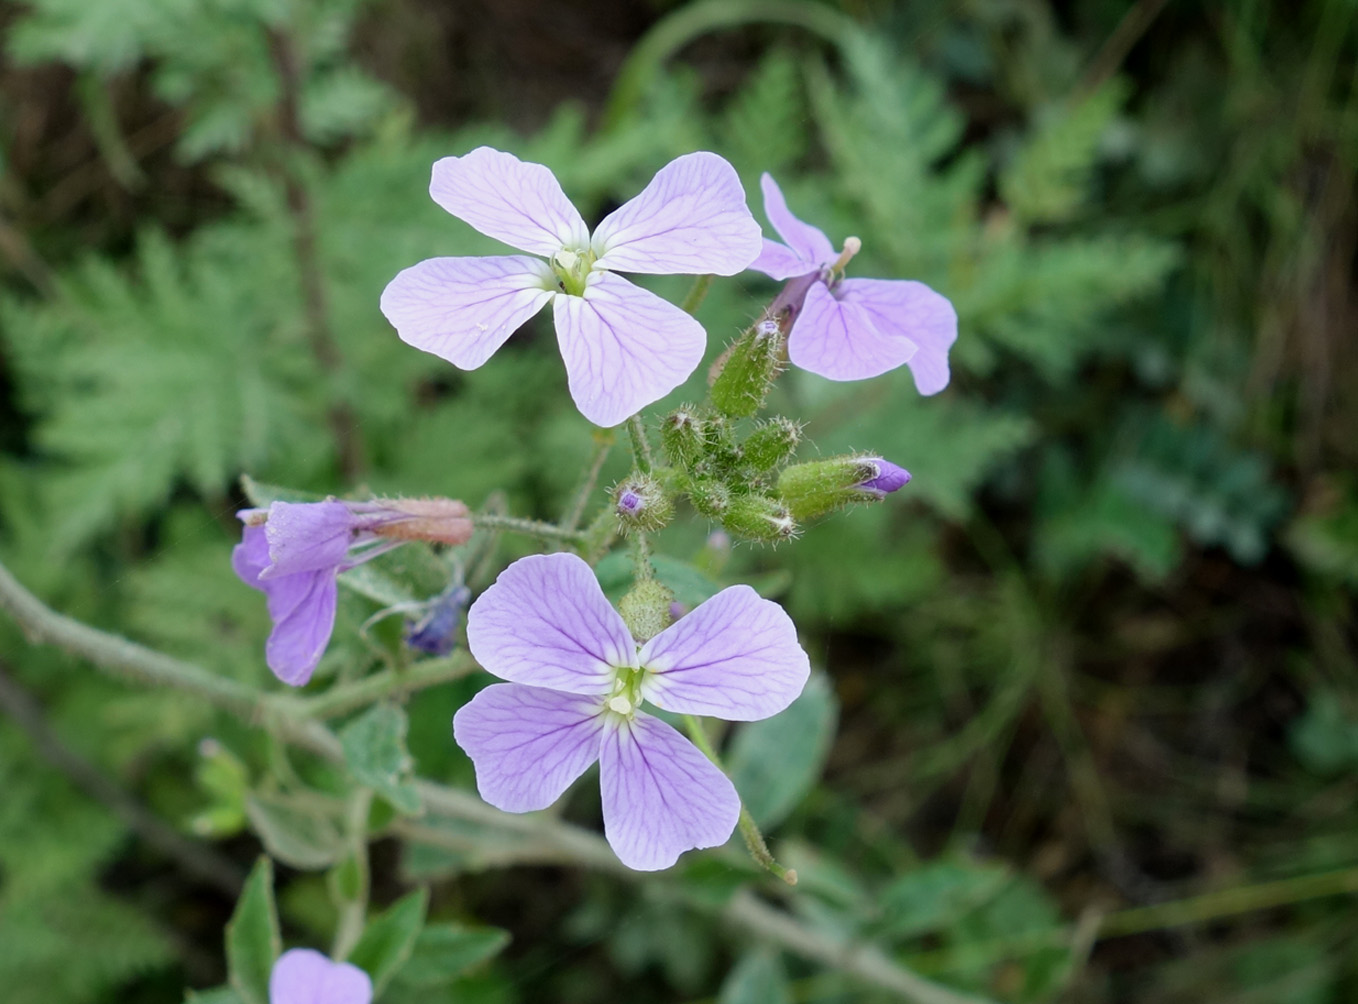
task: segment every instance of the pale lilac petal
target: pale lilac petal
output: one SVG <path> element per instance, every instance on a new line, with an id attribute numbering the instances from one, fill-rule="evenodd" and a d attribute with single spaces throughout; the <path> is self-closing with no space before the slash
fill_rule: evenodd
<path id="1" fill-rule="evenodd" d="M 614 667 L 636 666 L 636 646 L 621 617 L 607 601 L 589 565 L 575 555 L 560 553 L 523 557 L 509 566 L 469 609 L 467 629 L 469 649 L 485 670 L 508 681 L 577 694 L 604 695 L 613 683 Z"/>
<path id="2" fill-rule="evenodd" d="M 674 305 L 616 275 L 606 272 L 593 272 L 583 296 L 561 295 L 553 303 L 559 345 L 567 371 L 569 389 L 579 411 L 590 421 L 602 427 L 613 427 L 681 385 L 701 363 L 707 339 L 701 324 Z"/>
<path id="3" fill-rule="evenodd" d="M 794 624 L 780 605 L 761 597 L 748 585 L 736 585 L 722 590 L 645 644 L 638 659 L 648 670 L 641 691 L 642 697 L 669 712 L 712 716 L 734 721 L 751 721 L 769 717 L 785 709 L 801 693 L 809 675 L 809 658 L 798 642 Z"/>
<path id="4" fill-rule="evenodd" d="M 566 197 L 553 173 L 543 165 L 522 161 L 511 154 L 481 146 L 463 156 L 442 158 L 433 165 L 430 196 L 444 209 L 484 234 L 519 249 L 550 257 L 563 248 L 584 250 L 589 244 L 589 231 L 579 213 Z"/>
<path id="5" fill-rule="evenodd" d="M 485 801 L 505 811 L 522 812 L 541 810 L 554 802 L 599 756 L 604 707 L 601 697 L 589 697 L 516 684 L 496 684 L 481 691 L 455 714 L 453 722 L 454 739 L 474 762 L 478 790 Z"/>
<path id="6" fill-rule="evenodd" d="M 266 644 L 266 662 L 272 672 L 283 682 L 293 686 L 303 686 L 309 681 L 328 644 L 335 622 L 338 590 L 336 570 L 332 568 L 260 580 L 259 587 L 265 591 L 268 611 L 274 626 Z"/>
<path id="7" fill-rule="evenodd" d="M 914 342 L 920 350 L 908 361 L 919 393 L 928 395 L 941 391 L 949 382 L 948 350 L 957 338 L 958 324 L 956 312 L 949 300 L 922 283 L 910 280 L 846 279 L 840 283 L 837 291 L 845 302 L 855 303 L 865 309 L 879 333 Z"/>
<path id="8" fill-rule="evenodd" d="M 404 342 L 467 370 L 477 369 L 523 324 L 556 294 L 556 285 L 549 266 L 541 260 L 522 256 L 450 257 L 428 259 L 400 272 L 384 289 L 379 306 Z"/>
<path id="9" fill-rule="evenodd" d="M 776 280 L 781 280 L 809 274 L 819 270 L 821 266 L 817 263 L 808 261 L 789 248 L 765 238 L 763 242 L 763 249 L 758 258 L 749 266 L 753 270 L 759 271 Z"/>
<path id="10" fill-rule="evenodd" d="M 260 576 L 265 579 L 325 569 L 333 570 L 345 562 L 349 548 L 354 541 L 354 532 L 357 522 L 353 512 L 342 502 L 293 503 L 274 501 L 269 508 L 265 529 L 271 562 Z"/>
<path id="11" fill-rule="evenodd" d="M 828 237 L 819 229 L 801 221 L 790 212 L 779 187 L 767 171 L 761 177 L 761 188 L 763 195 L 765 213 L 773 227 L 792 251 L 800 258 L 816 267 L 828 265 L 836 259 L 837 255 Z"/>
<path id="12" fill-rule="evenodd" d="M 352 964 L 334 962 L 320 952 L 310 949 L 292 949 L 281 956 L 274 965 L 269 983 L 269 1004 L 370 1004 L 373 993 L 372 983 L 367 973 Z"/>
<path id="13" fill-rule="evenodd" d="M 630 721 L 614 719 L 603 734 L 600 771 L 605 836 L 622 863 L 635 870 L 652 871 L 670 867 L 685 850 L 718 846 L 729 838 L 739 817 L 740 801 L 730 780 L 691 743 L 670 726 L 649 715 L 640 712 Z"/>
<path id="14" fill-rule="evenodd" d="M 910 360 L 918 348 L 912 340 L 899 333 L 882 333 L 875 327 L 873 316 L 860 302 L 835 298 L 824 283 L 816 282 L 808 289 L 801 310 L 794 323 L 788 342 L 789 358 L 794 365 L 832 380 L 842 381 L 866 379 L 889 371 Z"/>
<path id="15" fill-rule="evenodd" d="M 733 275 L 747 268 L 761 250 L 760 228 L 747 209 L 744 190 L 733 167 L 717 154 L 701 151 L 679 157 L 661 169 L 641 193 L 608 215 L 595 230 L 592 246 L 598 256 L 595 268 L 654 274 L 704 274 Z"/>
<path id="16" fill-rule="evenodd" d="M 243 529 L 242 542 L 233 548 L 231 559 L 233 570 L 243 582 L 255 589 L 264 589 L 259 581 L 260 575 L 270 563 L 267 535 L 263 525 L 245 525 Z"/>

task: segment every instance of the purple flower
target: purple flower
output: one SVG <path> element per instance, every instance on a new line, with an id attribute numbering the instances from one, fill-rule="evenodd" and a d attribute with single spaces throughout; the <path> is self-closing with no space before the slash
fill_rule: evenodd
<path id="1" fill-rule="evenodd" d="M 720 845 L 732 834 L 741 805 L 731 781 L 693 745 L 665 722 L 638 709 L 643 700 L 671 712 L 746 721 L 766 718 L 786 708 L 800 693 L 809 675 L 809 661 L 784 610 L 743 584 L 725 589 L 639 648 L 618 613 L 609 605 L 589 565 L 571 554 L 527 556 L 511 565 L 471 607 L 468 617 L 468 646 L 483 668 L 509 682 L 486 687 L 454 716 L 454 736 L 473 761 L 482 798 L 505 811 L 522 812 L 542 809 L 554 802 L 595 760 L 599 760 L 605 835 L 623 864 L 640 871 L 668 868 L 684 850 Z"/>
<path id="2" fill-rule="evenodd" d="M 380 308 L 405 342 L 469 371 L 478 368 L 523 324 L 550 301 L 571 395 L 582 414 L 599 426 L 613 426 L 673 390 L 692 373 L 702 359 L 707 336 L 700 325 L 682 310 L 617 275 L 617 271 L 652 274 L 735 274 L 748 267 L 759 253 L 761 231 L 746 207 L 743 189 L 732 166 L 710 151 L 683 155 L 660 170 L 641 194 L 609 214 L 591 234 L 548 167 L 482 146 L 461 157 L 445 157 L 434 164 L 429 193 L 439 205 L 480 232 L 545 259 L 522 256 L 432 258 L 404 270 L 384 289 Z"/>
<path id="3" fill-rule="evenodd" d="M 908 280 L 844 279 L 843 268 L 862 245 L 856 237 L 847 238 L 843 252 L 837 255 L 825 233 L 792 215 L 775 181 L 766 173 L 760 177 L 766 215 L 786 245 L 765 239 L 762 253 L 751 267 L 777 280 L 791 280 L 775 302 L 773 311 L 786 310 L 792 315 L 787 351 L 796 366 L 836 381 L 872 378 L 908 362 L 921 395 L 941 391 L 949 383 L 948 350 L 957 337 L 957 316 L 949 301 L 922 283 Z"/>
<path id="4" fill-rule="evenodd" d="M 327 645 L 334 626 L 338 594 L 337 575 L 410 539 L 429 539 L 449 543 L 466 542 L 473 530 L 465 504 L 449 499 L 401 499 L 362 503 L 331 500 L 315 503 L 273 502 L 267 510 L 249 509 L 236 514 L 245 523 L 242 541 L 232 552 L 233 569 L 246 584 L 264 592 L 273 627 L 266 646 L 266 664 L 280 680 L 295 687 L 308 683 Z"/>
<path id="5" fill-rule="evenodd" d="M 880 457 L 863 458 L 862 462 L 874 465 L 877 472 L 873 477 L 859 482 L 856 487 L 860 490 L 870 492 L 880 497 L 897 491 L 911 480 L 911 474 L 903 468 Z"/>
<path id="6" fill-rule="evenodd" d="M 269 982 L 269 1004 L 372 1004 L 373 990 L 371 979 L 363 970 L 349 963 L 334 962 L 320 952 L 310 949 L 292 949 L 283 954 L 274 965 Z"/>

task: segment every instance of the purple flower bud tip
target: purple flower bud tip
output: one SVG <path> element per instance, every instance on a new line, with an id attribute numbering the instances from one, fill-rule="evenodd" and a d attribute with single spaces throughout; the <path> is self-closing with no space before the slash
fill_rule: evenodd
<path id="1" fill-rule="evenodd" d="M 640 511 L 645 505 L 645 501 L 639 493 L 630 489 L 625 489 L 618 495 L 617 508 L 619 513 L 625 515 L 633 515 Z"/>
<path id="2" fill-rule="evenodd" d="M 860 483 L 858 487 L 867 491 L 878 492 L 884 495 L 897 491 L 911 480 L 911 474 L 901 467 L 881 458 L 870 458 L 870 463 L 874 465 L 877 472 L 875 476 Z"/>

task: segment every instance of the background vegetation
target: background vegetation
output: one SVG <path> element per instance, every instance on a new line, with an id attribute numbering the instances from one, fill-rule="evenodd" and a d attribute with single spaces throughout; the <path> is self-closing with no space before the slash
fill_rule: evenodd
<path id="1" fill-rule="evenodd" d="M 499 490 L 512 512 L 556 518 L 592 446 L 589 428 L 570 405 L 548 327 L 532 327 L 472 378 L 400 344 L 376 308 L 384 282 L 417 259 L 493 248 L 430 203 L 425 188 L 432 160 L 487 142 L 550 165 L 593 219 L 678 153 L 706 147 L 730 158 L 753 193 L 761 170 L 776 174 L 798 215 L 865 242 L 856 275 L 921 278 L 953 299 L 962 321 L 950 389 L 922 401 L 903 372 L 857 387 L 789 373 L 776 392 L 823 452 L 871 446 L 915 473 L 907 497 L 813 528 L 792 547 L 721 549 L 692 517 L 659 537 L 658 549 L 724 578 L 753 578 L 790 609 L 823 676 L 789 717 L 738 733 L 728 751 L 739 783 L 802 884 L 784 905 L 830 942 L 873 943 L 918 974 L 999 1001 L 1332 1002 L 1358 998 L 1358 621 L 1358 307 L 1354 293 L 1358 143 L 1358 14 L 1351 1 L 1009 0 L 539 4 L 524 0 L 29 0 L 0 7 L 0 556 L 51 606 L 255 685 L 263 683 L 264 606 L 229 571 L 241 474 L 315 491 L 443 493 L 480 505 Z M 0 985 L 10 1003 L 170 1002 L 223 980 L 222 931 L 259 844 L 261 779 L 291 768 L 271 735 L 177 695 L 119 684 L 0 622 Z M 731 894 L 731 865 L 700 861 L 667 884 L 640 886 L 573 868 L 517 866 L 390 842 L 379 845 L 372 880 L 379 905 L 429 881 L 437 929 L 480 936 L 454 984 L 402 976 L 383 1001 L 870 1001 L 891 998 L 848 975 L 723 931 L 708 908 Z M 411 699 L 409 747 L 420 775 L 465 785 L 471 769 L 449 738 L 449 715 L 480 683 L 465 679 Z M 335 917 L 309 844 L 277 876 L 286 941 L 323 944 Z M 717 284 L 701 310 L 715 352 L 774 290 L 753 273 Z M 321 676 L 357 679 L 379 658 L 356 630 L 374 605 L 351 595 Z M 597 811 L 583 785 L 567 815 L 589 825 Z M 804 758 L 770 758 L 793 735 Z"/>

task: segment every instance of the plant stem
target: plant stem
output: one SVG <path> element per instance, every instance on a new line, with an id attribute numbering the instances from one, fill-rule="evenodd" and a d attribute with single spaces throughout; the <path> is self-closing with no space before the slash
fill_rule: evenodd
<path id="1" fill-rule="evenodd" d="M 474 525 L 480 528 L 506 530 L 544 539 L 568 542 L 573 544 L 581 541 L 584 535 L 574 530 L 567 530 L 552 523 L 489 513 L 482 513 L 472 516 Z"/>
<path id="2" fill-rule="evenodd" d="M 711 286 L 714 277 L 711 273 L 696 277 L 688 293 L 680 306 L 683 311 L 691 315 L 695 313 L 705 298 Z"/>
<path id="3" fill-rule="evenodd" d="M 421 661 L 405 669 L 389 669 L 350 683 L 338 686 L 315 697 L 298 699 L 297 714 L 317 720 L 336 717 L 358 709 L 386 697 L 412 693 L 467 676 L 479 667 L 468 651 L 458 651 L 447 656 Z"/>
<path id="4" fill-rule="evenodd" d="M 352 858 L 356 871 L 357 889 L 354 897 L 343 897 L 331 954 L 335 960 L 344 960 L 359 941 L 365 927 L 370 887 L 370 873 L 368 856 L 367 823 L 373 794 L 368 788 L 359 788 L 351 795 L 346 816 L 346 829 L 351 845 Z"/>
<path id="5" fill-rule="evenodd" d="M 600 429 L 595 431 L 595 450 L 585 471 L 567 516 L 561 525 L 564 531 L 573 532 L 577 529 L 582 518 L 590 497 L 596 487 L 601 470 L 616 439 L 614 431 Z"/>
<path id="6" fill-rule="evenodd" d="M 649 541 L 644 531 L 636 530 L 631 534 L 632 552 L 635 582 L 649 581 L 655 577 L 654 568 L 651 561 Z"/>
<path id="7" fill-rule="evenodd" d="M 650 474 L 653 465 L 649 442 L 646 437 L 645 427 L 639 414 L 634 414 L 626 421 L 634 456 L 635 467 L 643 474 Z"/>

